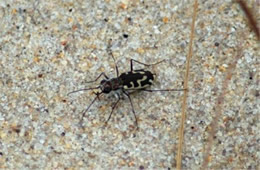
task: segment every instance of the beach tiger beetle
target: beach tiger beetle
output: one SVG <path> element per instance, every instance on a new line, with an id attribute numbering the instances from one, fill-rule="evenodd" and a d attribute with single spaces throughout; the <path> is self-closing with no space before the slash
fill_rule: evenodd
<path id="1" fill-rule="evenodd" d="M 155 92 L 162 91 L 182 91 L 186 89 L 145 89 L 148 87 L 152 85 L 154 79 L 154 75 L 156 75 L 151 72 L 143 69 L 134 70 L 133 68 L 133 64 L 134 62 L 148 67 L 149 66 L 155 65 L 164 62 L 165 60 L 160 61 L 156 63 L 150 64 L 146 64 L 136 60 L 132 59 L 130 61 L 130 70 L 131 71 L 120 74 L 119 73 L 118 67 L 115 59 L 112 52 L 109 46 L 108 52 L 114 60 L 116 73 L 116 78 L 109 78 L 103 71 L 95 80 L 87 82 L 85 83 L 92 83 L 97 81 L 103 76 L 104 78 L 97 87 L 86 88 L 73 91 L 67 94 L 69 95 L 76 92 L 83 91 L 99 89 L 101 91 L 99 92 L 94 92 L 96 96 L 89 105 L 83 112 L 80 124 L 81 125 L 84 117 L 85 115 L 93 104 L 99 97 L 102 94 L 107 94 L 113 91 L 117 91 L 120 90 L 122 91 L 124 95 L 126 95 L 130 102 L 132 110 L 133 115 L 134 113 L 136 127 L 137 126 L 138 128 L 138 123 L 136 115 L 130 95 L 132 93 L 130 92 L 139 91 Z M 114 110 L 119 102 L 121 98 L 119 94 L 120 93 L 116 93 L 117 99 L 113 106 L 112 104 L 112 109 L 106 122 L 107 123 L 110 119 Z"/>

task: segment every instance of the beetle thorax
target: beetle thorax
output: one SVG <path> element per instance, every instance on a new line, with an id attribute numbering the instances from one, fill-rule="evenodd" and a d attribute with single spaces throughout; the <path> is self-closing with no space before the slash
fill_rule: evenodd
<path id="1" fill-rule="evenodd" d="M 122 84 L 121 79 L 115 78 L 107 80 L 102 80 L 100 84 L 100 87 L 103 93 L 110 93 L 111 91 L 118 90 L 121 86 Z"/>

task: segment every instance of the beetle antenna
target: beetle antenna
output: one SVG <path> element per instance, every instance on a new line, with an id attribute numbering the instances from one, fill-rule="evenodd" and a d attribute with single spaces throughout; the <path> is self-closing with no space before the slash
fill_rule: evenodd
<path id="1" fill-rule="evenodd" d="M 100 87 L 100 86 L 97 87 L 88 88 L 84 89 L 81 89 L 74 91 L 68 93 L 67 95 L 71 95 L 70 94 L 82 91 L 92 90 L 101 88 Z"/>

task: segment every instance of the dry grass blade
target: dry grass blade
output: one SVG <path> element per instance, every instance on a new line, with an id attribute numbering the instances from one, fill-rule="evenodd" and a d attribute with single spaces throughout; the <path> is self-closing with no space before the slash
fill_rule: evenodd
<path id="1" fill-rule="evenodd" d="M 182 111 L 181 124 L 179 130 L 179 141 L 178 146 L 177 159 L 176 157 L 177 164 L 176 168 L 179 170 L 181 169 L 182 152 L 184 137 L 184 128 L 186 117 L 187 99 L 188 91 L 186 90 L 184 92 L 182 107 Z M 192 47 L 194 35 L 195 27 L 196 16 L 197 14 L 198 4 L 197 0 L 195 0 L 194 5 L 193 11 L 193 15 L 191 29 L 190 39 L 189 46 L 189 50 L 187 58 L 186 69 L 184 84 L 184 89 L 189 89 L 188 88 L 189 71 L 191 56 L 192 58 Z"/>
<path id="2" fill-rule="evenodd" d="M 214 116 L 210 125 L 210 129 L 209 134 L 207 145 L 205 150 L 203 163 L 201 169 L 208 169 L 208 166 L 211 154 L 213 144 L 214 140 L 214 136 L 215 136 L 217 131 L 219 119 L 221 118 L 223 108 L 224 100 L 226 94 L 228 90 L 228 86 L 232 76 L 232 74 L 236 67 L 238 60 L 239 59 L 243 56 L 242 51 L 242 45 L 240 45 L 236 48 L 238 49 L 235 57 L 232 62 L 229 66 L 225 77 L 222 83 L 222 90 L 218 97 L 217 97 L 215 105 L 215 109 L 216 111 Z"/>
<path id="3" fill-rule="evenodd" d="M 229 65 L 227 73 L 223 81 L 222 86 L 222 91 L 216 100 L 215 108 L 216 112 L 212 122 L 210 126 L 210 130 L 209 134 L 208 141 L 205 151 L 203 163 L 201 169 L 207 169 L 208 167 L 209 162 L 211 154 L 212 147 L 213 145 L 214 139 L 213 139 L 216 133 L 218 127 L 218 123 L 219 119 L 221 116 L 223 108 L 223 104 L 225 96 L 227 92 L 229 81 L 231 80 L 232 74 L 236 67 L 239 58 L 241 58 L 243 54 L 242 53 L 242 49 L 243 49 L 242 45 L 239 45 L 237 49 L 238 49 L 236 56 L 231 64 Z M 249 21 L 249 23 L 251 27 L 255 33 L 258 39 L 259 40 L 260 40 L 260 36 L 258 26 L 257 28 L 257 23 L 253 16 L 252 11 L 247 7 L 246 3 L 242 0 L 238 0 L 235 2 L 237 2 L 245 13 Z"/>
<path id="4" fill-rule="evenodd" d="M 254 17 L 252 10 L 251 11 L 243 0 L 237 0 L 236 2 L 238 3 L 244 12 L 246 16 L 248 19 L 250 27 L 252 28 L 256 35 L 258 39 L 259 41 L 260 39 L 260 34 L 259 29 L 257 25 L 256 19 Z"/>

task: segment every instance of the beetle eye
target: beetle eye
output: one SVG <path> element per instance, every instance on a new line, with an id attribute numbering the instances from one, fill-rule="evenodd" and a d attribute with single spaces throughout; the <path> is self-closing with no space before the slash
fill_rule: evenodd
<path id="1" fill-rule="evenodd" d="M 100 84 L 101 89 L 103 93 L 109 93 L 113 90 L 112 89 L 110 82 L 104 79 L 104 80 L 101 81 Z"/>
<path id="2" fill-rule="evenodd" d="M 111 91 L 111 87 L 109 86 L 105 86 L 103 90 L 103 93 L 109 93 Z"/>
<path id="3" fill-rule="evenodd" d="M 101 84 L 103 84 L 107 81 L 103 79 L 100 83 Z"/>

